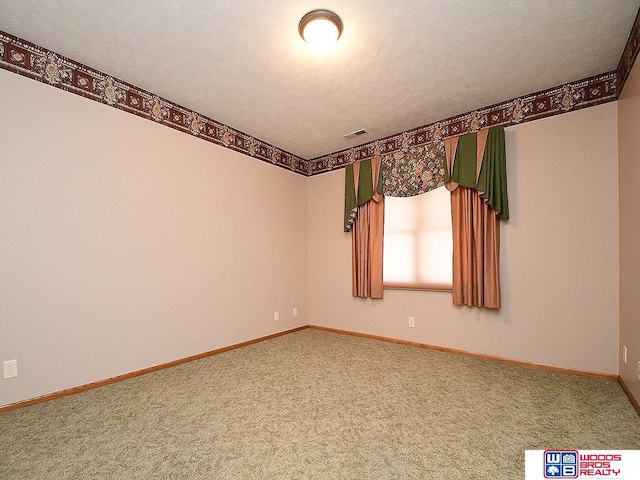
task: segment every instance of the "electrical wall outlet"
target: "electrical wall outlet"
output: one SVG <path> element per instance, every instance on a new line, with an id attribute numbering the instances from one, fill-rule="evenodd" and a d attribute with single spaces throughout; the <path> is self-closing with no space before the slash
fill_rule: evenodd
<path id="1" fill-rule="evenodd" d="M 8 361 L 4 361 L 3 364 L 3 378 L 6 379 L 10 378 L 17 377 L 17 360 L 12 360 Z"/>
<path id="2" fill-rule="evenodd" d="M 409 327 L 413 328 L 414 326 L 415 328 L 415 317 L 411 316 L 408 318 Z"/>
<path id="3" fill-rule="evenodd" d="M 279 311 L 275 311 L 274 314 L 274 321 L 279 321 Z"/>
<path id="4" fill-rule="evenodd" d="M 638 361 L 638 378 L 640 381 L 640 361 Z"/>
<path id="5" fill-rule="evenodd" d="M 298 309 L 299 308 L 295 307 L 293 309 L 293 317 L 297 317 L 298 313 Z"/>

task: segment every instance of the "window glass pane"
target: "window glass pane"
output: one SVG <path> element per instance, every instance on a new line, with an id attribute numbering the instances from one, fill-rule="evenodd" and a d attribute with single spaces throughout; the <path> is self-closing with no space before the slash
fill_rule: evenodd
<path id="1" fill-rule="evenodd" d="M 410 213 L 418 216 L 420 228 L 431 230 L 440 228 L 451 231 L 451 204 L 450 193 L 444 186 L 427 193 L 413 197 L 415 200 L 414 212 Z"/>
<path id="2" fill-rule="evenodd" d="M 384 223 L 385 232 L 394 233 L 404 231 L 415 231 L 420 219 L 417 208 L 416 202 L 411 201 L 414 197 L 401 198 L 389 197 L 385 197 L 385 216 Z"/>
<path id="3" fill-rule="evenodd" d="M 384 269 L 384 285 L 422 288 L 437 287 L 450 287 L 452 282 L 452 246 L 450 192 L 442 187 L 427 193 L 413 197 L 401 198 L 385 197 Z"/>
<path id="4" fill-rule="evenodd" d="M 384 281 L 395 282 L 404 282 L 409 281 L 414 282 L 416 279 L 416 271 L 414 265 L 414 259 L 416 255 L 414 238 L 413 233 L 398 233 L 396 234 L 385 234 L 384 239 L 384 258 L 383 269 Z"/>
<path id="5" fill-rule="evenodd" d="M 421 283 L 431 283 L 447 285 L 452 285 L 452 242 L 451 231 L 443 230 L 422 232 L 420 237 L 417 260 L 420 276 L 418 280 Z"/>

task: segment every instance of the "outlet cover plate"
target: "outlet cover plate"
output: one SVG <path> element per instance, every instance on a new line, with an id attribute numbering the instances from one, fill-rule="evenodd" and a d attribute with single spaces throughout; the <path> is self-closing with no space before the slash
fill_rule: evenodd
<path id="1" fill-rule="evenodd" d="M 623 346 L 623 360 L 626 365 L 628 362 L 628 354 L 627 347 L 625 346 Z"/>
<path id="2" fill-rule="evenodd" d="M 3 364 L 3 378 L 5 379 L 17 377 L 17 360 L 10 360 L 8 361 L 4 361 Z"/>

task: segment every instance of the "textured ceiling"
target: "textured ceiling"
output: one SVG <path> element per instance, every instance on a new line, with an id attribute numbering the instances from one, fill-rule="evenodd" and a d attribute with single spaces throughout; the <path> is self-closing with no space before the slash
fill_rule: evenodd
<path id="1" fill-rule="evenodd" d="M 310 159 L 516 97 L 615 69 L 639 8 L 640 0 L 405 0 L 398 2 L 375 0 L 340 1 L 230 0 L 100 0 L 0 0 L 0 29 L 133 84 L 306 159 Z M 335 50 L 324 56 L 312 55 L 296 32 L 299 20 L 308 10 L 320 7 L 335 10 L 344 21 L 344 32 Z M 364 127 L 368 133 L 349 141 L 342 135 Z"/>

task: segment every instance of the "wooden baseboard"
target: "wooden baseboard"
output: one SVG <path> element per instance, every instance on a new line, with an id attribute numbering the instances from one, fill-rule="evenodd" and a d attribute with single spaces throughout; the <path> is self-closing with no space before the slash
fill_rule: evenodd
<path id="1" fill-rule="evenodd" d="M 458 349 L 363 333 L 314 325 L 308 325 L 277 333 L 225 347 L 133 372 L 48 394 L 0 407 L 0 414 L 72 395 L 150 373 L 232 350 L 309 328 L 360 337 L 406 345 L 486 359 L 535 368 L 604 379 L 619 382 L 629 399 L 640 416 L 640 406 L 629 390 L 622 379 L 617 375 L 558 367 L 506 358 L 492 355 L 476 353 Z"/>
<path id="2" fill-rule="evenodd" d="M 387 337 L 332 328 L 313 325 L 309 325 L 309 328 L 366 338 L 384 341 L 423 348 L 457 354 L 507 363 L 534 368 L 597 378 L 613 381 L 617 381 L 619 377 L 615 374 L 611 374 L 551 366 L 543 364 L 512 359 L 493 355 L 483 354 L 457 349 Z"/>
<path id="3" fill-rule="evenodd" d="M 274 338 L 308 328 L 308 326 L 304 326 L 254 339 L 229 346 L 202 353 L 155 366 L 132 372 L 102 380 L 52 393 L 0 407 L 0 414 L 14 410 L 61 398 L 90 390 L 132 378 L 204 358 Z"/>
<path id="4" fill-rule="evenodd" d="M 618 382 L 627 396 L 629 400 L 634 408 L 637 414 L 640 416 L 640 404 L 635 398 L 621 376 L 618 376 Z"/>

